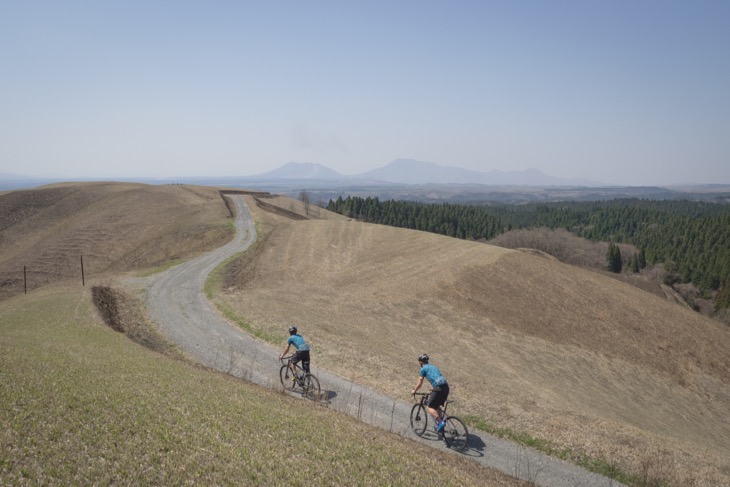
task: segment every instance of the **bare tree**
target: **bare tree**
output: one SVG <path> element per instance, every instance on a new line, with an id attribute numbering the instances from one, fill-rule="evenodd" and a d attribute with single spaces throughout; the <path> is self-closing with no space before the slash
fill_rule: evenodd
<path id="1" fill-rule="evenodd" d="M 303 203 L 304 207 L 305 215 L 307 217 L 309 217 L 310 209 L 310 197 L 309 193 L 305 190 L 302 190 L 299 194 L 299 200 Z"/>

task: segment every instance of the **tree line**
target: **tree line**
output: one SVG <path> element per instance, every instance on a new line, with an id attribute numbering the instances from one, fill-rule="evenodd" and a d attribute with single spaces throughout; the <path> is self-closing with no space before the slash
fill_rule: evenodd
<path id="1" fill-rule="evenodd" d="M 553 229 L 563 228 L 587 240 L 610 242 L 609 253 L 606 257 L 608 270 L 615 272 L 638 272 L 647 265 L 662 264 L 667 272 L 667 284 L 691 283 L 707 297 L 715 296 L 716 309 L 730 308 L 730 204 L 683 200 L 618 199 L 605 201 L 582 201 L 531 203 L 523 205 L 474 205 L 443 203 L 438 204 L 391 200 L 381 201 L 376 197 L 340 197 L 327 203 L 328 210 L 363 221 L 430 232 L 457 238 L 486 241 L 511 230 L 547 227 Z M 617 243 L 633 244 L 639 251 L 636 255 L 621 257 Z"/>

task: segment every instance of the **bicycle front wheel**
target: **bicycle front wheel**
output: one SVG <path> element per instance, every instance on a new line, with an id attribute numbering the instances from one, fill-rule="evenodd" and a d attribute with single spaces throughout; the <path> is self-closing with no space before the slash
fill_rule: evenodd
<path id="1" fill-rule="evenodd" d="M 410 418 L 410 422 L 412 429 L 416 435 L 421 436 L 423 435 L 427 427 L 428 419 L 428 414 L 425 408 L 422 404 L 418 403 L 413 406 L 411 411 Z"/>
<path id="2" fill-rule="evenodd" d="M 280 379 L 282 386 L 284 390 L 293 390 L 296 384 L 296 381 L 292 380 L 293 374 L 289 366 L 285 364 L 281 367 L 280 372 Z"/>
<path id="3" fill-rule="evenodd" d="M 445 419 L 445 426 L 443 430 L 444 440 L 448 447 L 457 451 L 462 451 L 466 448 L 468 441 L 468 430 L 464 422 L 458 418 L 453 416 L 450 416 Z"/>
<path id="4" fill-rule="evenodd" d="M 303 390 L 303 394 L 306 398 L 314 400 L 320 400 L 320 384 L 317 378 L 313 375 L 310 374 L 305 376 L 304 381 Z"/>

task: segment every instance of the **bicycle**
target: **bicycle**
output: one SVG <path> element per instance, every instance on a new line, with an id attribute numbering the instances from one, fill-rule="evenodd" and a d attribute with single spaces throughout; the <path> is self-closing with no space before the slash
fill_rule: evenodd
<path id="1" fill-rule="evenodd" d="M 456 416 L 448 416 L 446 412 L 449 404 L 455 402 L 447 400 L 442 408 L 439 408 L 443 413 L 444 422 L 446 423 L 442 431 L 438 433 L 443 439 L 447 447 L 461 452 L 465 449 L 468 443 L 468 430 L 464 422 Z M 421 436 L 425 433 L 430 415 L 427 410 L 427 399 L 430 393 L 414 393 L 413 396 L 420 396 L 420 400 L 415 403 L 411 410 L 410 419 L 410 423 L 413 430 L 416 435 Z"/>
<path id="2" fill-rule="evenodd" d="M 297 387 L 301 388 L 303 396 L 312 399 L 318 400 L 320 397 L 320 383 L 316 376 L 310 373 L 306 373 L 300 363 L 295 364 L 295 372 L 292 372 L 290 365 L 293 355 L 279 359 L 284 363 L 280 369 L 280 380 L 284 390 L 289 390 L 294 391 Z"/>

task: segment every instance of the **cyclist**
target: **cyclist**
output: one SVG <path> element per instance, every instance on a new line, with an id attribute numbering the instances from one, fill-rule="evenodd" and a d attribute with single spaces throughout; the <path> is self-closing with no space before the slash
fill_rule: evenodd
<path id="1" fill-rule="evenodd" d="M 310 373 L 310 350 L 304 339 L 298 333 L 297 326 L 291 326 L 289 329 L 289 336 L 286 347 L 282 354 L 279 357 L 279 361 L 287 354 L 292 344 L 295 345 L 296 351 L 290 362 L 290 367 L 293 373 L 292 381 L 296 380 L 296 365 L 300 360 L 302 363 L 302 367 L 307 375 Z"/>
<path id="2" fill-rule="evenodd" d="M 441 432 L 444 427 L 443 414 L 440 407 L 444 405 L 449 395 L 449 387 L 446 380 L 437 367 L 429 363 L 429 359 L 428 355 L 424 353 L 418 357 L 420 368 L 418 381 L 412 392 L 413 396 L 419 390 L 422 385 L 424 378 L 428 379 L 432 387 L 432 389 L 427 401 L 427 410 L 434 420 L 436 425 L 434 428 L 437 432 Z"/>

